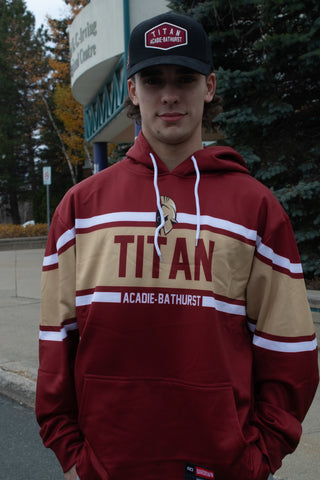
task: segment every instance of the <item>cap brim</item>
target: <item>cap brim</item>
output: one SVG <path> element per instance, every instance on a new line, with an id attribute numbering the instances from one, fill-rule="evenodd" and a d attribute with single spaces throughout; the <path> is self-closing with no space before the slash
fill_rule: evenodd
<path id="1" fill-rule="evenodd" d="M 211 65 L 205 63 L 193 58 L 181 56 L 168 55 L 168 56 L 163 55 L 161 56 L 149 58 L 138 63 L 127 69 L 127 77 L 128 79 L 138 72 L 144 69 L 152 66 L 161 65 L 173 65 L 184 66 L 204 75 L 208 75 L 212 69 Z"/>

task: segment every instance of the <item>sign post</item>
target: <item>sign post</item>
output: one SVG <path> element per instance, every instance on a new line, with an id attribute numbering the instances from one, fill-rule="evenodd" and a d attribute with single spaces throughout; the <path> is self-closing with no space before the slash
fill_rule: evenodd
<path id="1" fill-rule="evenodd" d="M 43 167 L 43 185 L 47 186 L 46 187 L 47 201 L 47 219 L 48 229 L 49 231 L 50 223 L 50 202 L 49 187 L 51 184 L 51 167 Z"/>

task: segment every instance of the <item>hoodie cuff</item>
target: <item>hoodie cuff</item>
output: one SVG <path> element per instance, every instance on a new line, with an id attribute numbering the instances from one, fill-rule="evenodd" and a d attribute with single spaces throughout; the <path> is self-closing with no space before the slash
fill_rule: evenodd
<path id="1" fill-rule="evenodd" d="M 71 469 L 76 463 L 84 444 L 83 439 L 79 440 L 72 440 L 70 443 L 70 437 L 65 439 L 61 439 L 57 442 L 51 445 L 50 447 L 54 452 L 61 466 L 64 473 Z"/>

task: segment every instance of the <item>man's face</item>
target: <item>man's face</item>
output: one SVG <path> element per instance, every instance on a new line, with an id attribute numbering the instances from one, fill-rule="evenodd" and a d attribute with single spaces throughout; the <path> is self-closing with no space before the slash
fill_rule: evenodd
<path id="1" fill-rule="evenodd" d="M 215 78 L 213 73 L 207 77 L 187 68 L 173 65 L 160 65 L 144 69 L 135 75 L 134 79 L 129 79 L 128 84 L 129 95 L 133 103 L 140 108 L 142 124 L 142 131 L 145 137 L 156 151 L 159 144 L 176 145 L 183 143 L 189 144 L 191 149 L 195 150 L 201 148 L 202 143 L 201 132 L 204 103 L 212 100 L 215 90 Z"/>

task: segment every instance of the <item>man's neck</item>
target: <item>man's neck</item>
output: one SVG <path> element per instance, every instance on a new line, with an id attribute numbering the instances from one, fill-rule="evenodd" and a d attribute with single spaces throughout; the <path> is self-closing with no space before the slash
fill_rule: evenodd
<path id="1" fill-rule="evenodd" d="M 159 142 L 154 143 L 147 138 L 146 139 L 152 149 L 166 166 L 170 172 L 172 171 L 186 159 L 189 157 L 195 152 L 203 148 L 202 141 L 198 141 L 191 144 L 189 142 L 185 142 L 177 144 L 170 144 Z"/>

